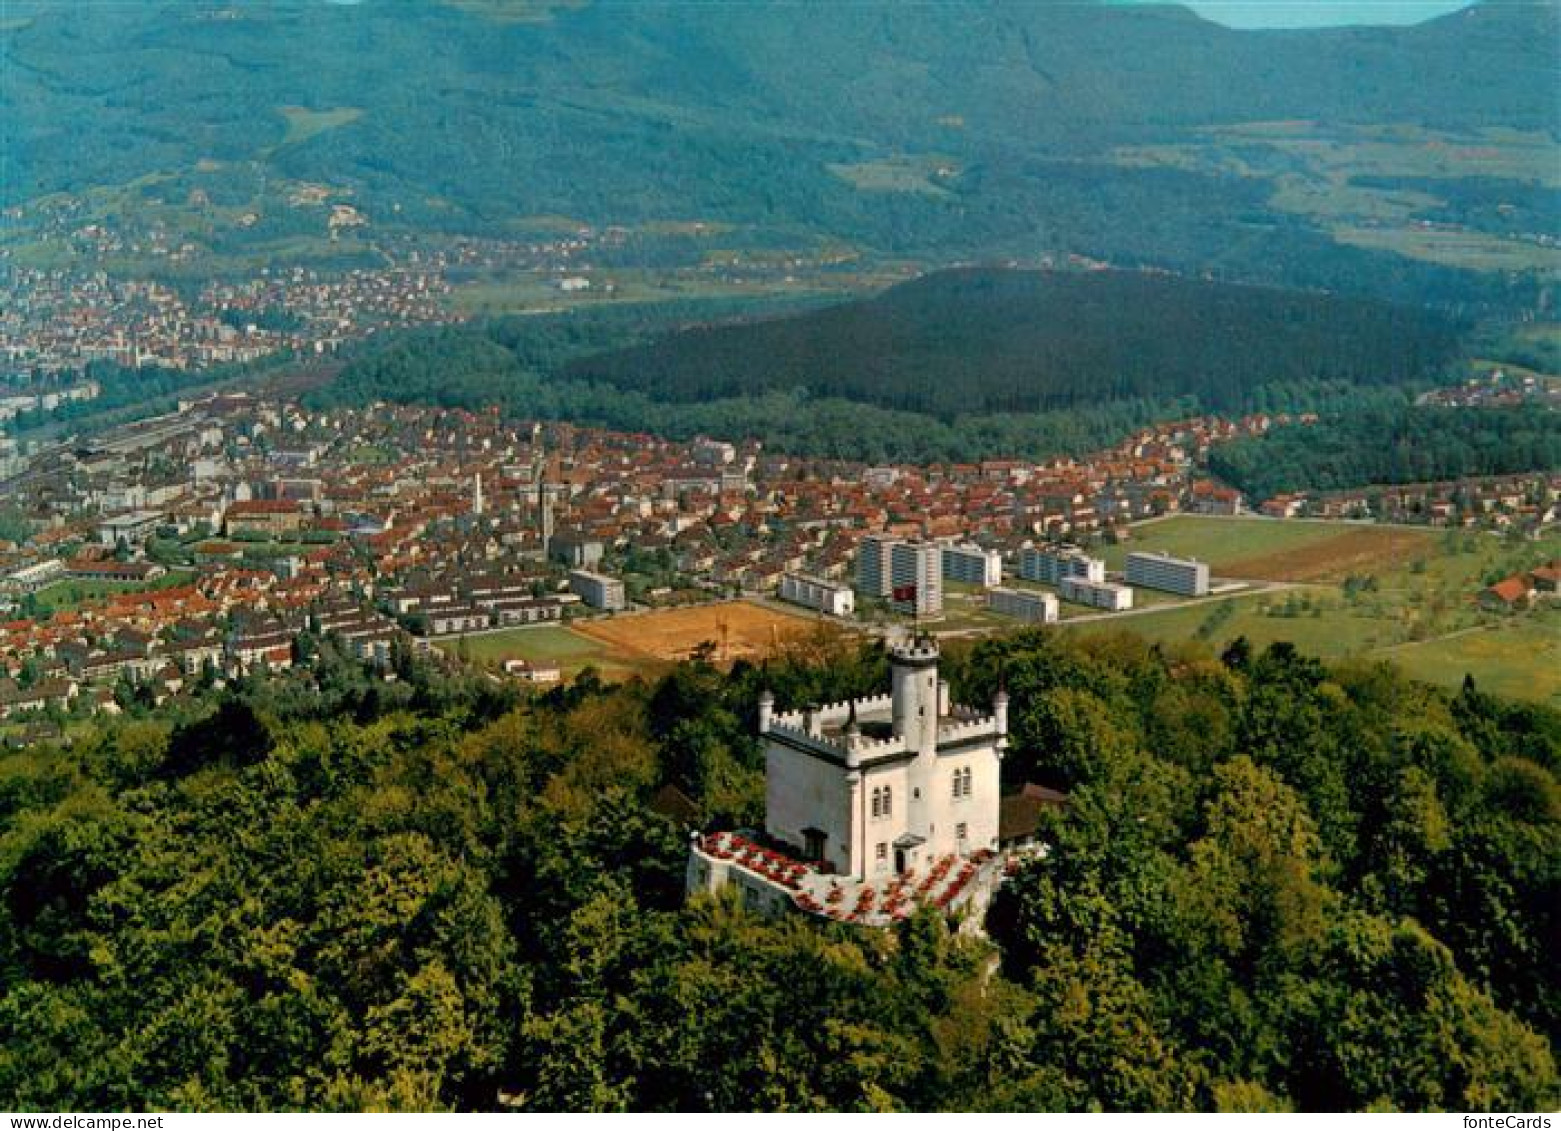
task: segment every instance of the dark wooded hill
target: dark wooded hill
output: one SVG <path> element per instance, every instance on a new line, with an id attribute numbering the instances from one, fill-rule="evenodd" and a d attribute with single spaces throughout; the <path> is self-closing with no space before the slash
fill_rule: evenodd
<path id="1" fill-rule="evenodd" d="M 793 390 L 948 418 L 970 414 L 1041 411 L 1125 401 L 1195 397 L 1204 408 L 1227 411 L 1246 409 L 1258 387 L 1320 381 L 1370 386 L 1425 382 L 1443 373 L 1459 356 L 1456 326 L 1433 314 L 1353 298 L 1210 282 L 1138 272 L 1066 273 L 973 268 L 934 273 L 864 300 L 784 318 L 684 330 L 644 345 L 578 359 L 565 370 L 566 377 L 605 382 L 667 402 L 696 402 Z"/>

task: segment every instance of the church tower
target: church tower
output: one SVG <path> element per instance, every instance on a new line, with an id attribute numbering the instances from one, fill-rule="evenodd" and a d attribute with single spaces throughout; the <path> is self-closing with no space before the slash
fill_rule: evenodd
<path id="1" fill-rule="evenodd" d="M 541 549 L 544 560 L 549 557 L 554 533 L 554 518 L 552 510 L 552 499 L 547 482 L 544 437 L 542 426 L 539 422 L 533 425 L 532 440 L 533 462 L 533 482 L 536 492 Z"/>

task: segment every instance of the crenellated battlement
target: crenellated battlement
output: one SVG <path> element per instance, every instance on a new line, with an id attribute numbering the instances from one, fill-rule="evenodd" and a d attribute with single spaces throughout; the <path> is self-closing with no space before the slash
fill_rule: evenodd
<path id="1" fill-rule="evenodd" d="M 935 640 L 930 637 L 921 637 L 897 642 L 889 646 L 888 651 L 891 661 L 916 666 L 924 666 L 936 663 L 940 656 L 940 649 Z"/>
<path id="2" fill-rule="evenodd" d="M 981 716 L 975 718 L 945 723 L 937 729 L 937 742 L 940 747 L 970 740 L 987 739 L 995 739 L 1003 736 L 995 716 Z"/>
<path id="3" fill-rule="evenodd" d="M 817 706 L 811 709 L 814 720 L 821 727 L 843 726 L 848 719 L 854 706 L 859 720 L 866 721 L 887 718 L 892 709 L 892 695 L 886 694 L 854 700 L 843 700 Z M 776 713 L 771 718 L 771 728 L 778 724 L 801 729 L 805 727 L 810 708 Z"/>

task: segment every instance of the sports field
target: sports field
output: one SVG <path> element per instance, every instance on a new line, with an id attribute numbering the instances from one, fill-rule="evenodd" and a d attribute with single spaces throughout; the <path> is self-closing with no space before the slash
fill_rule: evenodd
<path id="1" fill-rule="evenodd" d="M 151 582 L 122 582 L 67 579 L 55 582 L 38 591 L 35 596 L 36 606 L 40 613 L 46 614 L 62 610 L 73 610 L 82 606 L 124 594 L 147 592 L 179 587 L 188 583 L 195 574 L 189 570 L 173 570 Z"/>
<path id="2" fill-rule="evenodd" d="M 705 645 L 712 646 L 712 658 L 719 662 L 760 658 L 812 632 L 817 619 L 791 614 L 749 602 L 737 601 L 614 617 L 584 623 L 575 631 L 604 646 L 611 656 L 668 661 L 688 658 Z"/>
<path id="3" fill-rule="evenodd" d="M 559 625 L 531 626 L 444 639 L 436 646 L 480 664 L 497 665 L 510 659 L 557 663 L 566 679 L 591 666 L 606 680 L 660 675 L 674 661 L 687 659 L 707 645 L 715 663 L 761 658 L 778 649 L 802 642 L 818 631 L 818 619 L 784 612 L 754 603 L 740 601 L 625 615 L 582 622 L 570 627 Z"/>
<path id="4" fill-rule="evenodd" d="M 625 679 L 648 672 L 650 665 L 617 656 L 602 643 L 563 626 L 545 625 L 519 628 L 441 640 L 438 645 L 441 649 L 482 664 L 498 665 L 509 659 L 519 659 L 537 663 L 557 663 L 564 678 L 571 678 L 587 667 L 593 667 L 606 679 Z"/>

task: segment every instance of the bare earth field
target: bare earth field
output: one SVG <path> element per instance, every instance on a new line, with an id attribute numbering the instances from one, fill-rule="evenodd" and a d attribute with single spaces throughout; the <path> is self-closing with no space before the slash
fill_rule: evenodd
<path id="1" fill-rule="evenodd" d="M 1131 542 L 1105 549 L 1104 556 L 1110 569 L 1122 569 L 1127 553 L 1134 551 L 1161 551 L 1206 562 L 1216 577 L 1292 582 L 1333 581 L 1358 573 L 1406 565 L 1415 558 L 1431 556 L 1438 548 L 1438 533 L 1425 529 L 1400 526 L 1375 526 L 1325 521 L 1179 515 L 1135 525 Z"/>
<path id="2" fill-rule="evenodd" d="M 719 604 L 628 615 L 580 624 L 573 630 L 603 644 L 614 654 L 647 657 L 659 660 L 687 659 L 704 644 L 714 644 L 716 662 L 761 658 L 804 637 L 814 630 L 815 620 L 746 602 L 728 602 Z"/>
<path id="3" fill-rule="evenodd" d="M 1380 527 L 1352 527 L 1323 539 L 1287 551 L 1254 556 L 1230 562 L 1219 571 L 1223 576 L 1293 582 L 1319 582 L 1340 581 L 1349 576 L 1400 568 L 1414 560 L 1427 558 L 1436 547 L 1435 536 L 1425 531 L 1384 526 Z"/>

